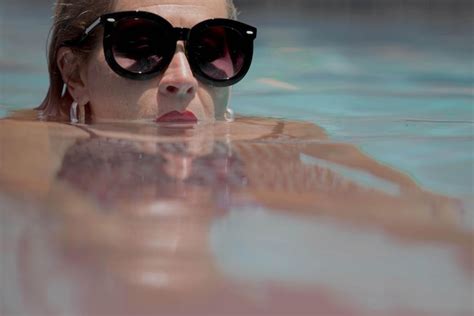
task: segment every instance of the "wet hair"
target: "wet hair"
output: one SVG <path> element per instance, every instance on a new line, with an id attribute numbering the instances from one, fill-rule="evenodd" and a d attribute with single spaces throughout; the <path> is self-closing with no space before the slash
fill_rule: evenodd
<path id="1" fill-rule="evenodd" d="M 73 101 L 67 90 L 57 63 L 58 50 L 62 47 L 67 46 L 67 42 L 78 38 L 82 33 L 97 17 L 112 11 L 115 4 L 115 0 L 57 0 L 55 4 L 54 22 L 50 34 L 50 38 L 48 50 L 48 68 L 50 85 L 46 96 L 42 102 L 36 109 L 40 111 L 40 116 L 45 119 L 57 119 L 68 116 L 69 108 Z M 95 31 L 81 47 L 70 47 L 77 56 L 85 61 L 98 42 L 96 37 L 98 35 Z M 237 19 L 237 12 L 232 0 L 226 0 L 229 18 Z"/>

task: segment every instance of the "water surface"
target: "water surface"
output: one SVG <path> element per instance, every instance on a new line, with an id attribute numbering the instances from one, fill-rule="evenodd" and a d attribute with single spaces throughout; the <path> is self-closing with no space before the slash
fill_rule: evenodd
<path id="1" fill-rule="evenodd" d="M 425 191 L 403 173 L 379 164 L 352 145 L 329 140 L 322 130 L 311 124 L 256 118 L 239 118 L 236 122 L 185 126 L 136 123 L 75 125 L 60 123 L 3 120 L 0 124 L 2 163 L 0 167 L 0 196 L 2 223 L 2 308 L 6 315 L 33 313 L 39 315 L 64 314 L 112 315 L 121 314 L 216 314 L 231 313 L 256 315 L 280 313 L 334 315 L 401 315 L 468 315 L 472 310 L 472 231 L 461 224 L 466 210 L 461 200 Z"/>

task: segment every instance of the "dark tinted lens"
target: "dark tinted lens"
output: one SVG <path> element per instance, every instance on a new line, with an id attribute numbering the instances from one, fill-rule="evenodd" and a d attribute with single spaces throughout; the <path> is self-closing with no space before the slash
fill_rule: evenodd
<path id="1" fill-rule="evenodd" d="M 243 44 L 245 40 L 239 32 L 229 27 L 221 26 L 212 26 L 202 31 L 196 36 L 193 47 L 197 62 L 202 72 L 211 78 L 218 80 L 225 80 L 235 77 L 242 70 L 246 57 L 246 53 Z"/>
<path id="2" fill-rule="evenodd" d="M 112 47 L 112 50 L 115 60 L 120 67 L 130 72 L 137 73 L 146 73 L 154 70 L 160 67 L 163 62 L 164 56 L 166 56 L 167 38 L 166 31 L 162 25 L 153 21 L 139 18 L 130 18 L 120 20 L 115 30 L 115 36 Z"/>

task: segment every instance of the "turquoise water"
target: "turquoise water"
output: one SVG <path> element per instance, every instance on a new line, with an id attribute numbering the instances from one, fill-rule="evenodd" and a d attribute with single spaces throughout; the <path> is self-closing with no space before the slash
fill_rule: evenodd
<path id="1" fill-rule="evenodd" d="M 431 190 L 468 199 L 473 191 L 473 120 L 473 45 L 470 39 L 469 22 L 426 17 L 383 17 L 378 20 L 374 17 L 310 15 L 306 17 L 298 15 L 286 19 L 277 13 L 273 16 L 253 14 L 243 11 L 241 19 L 260 27 L 254 64 L 246 80 L 235 87 L 232 105 L 237 113 L 309 121 L 323 127 L 334 140 L 357 144 L 363 151 L 383 162 L 409 174 L 421 185 Z M 7 2 L 2 4 L 0 55 L 1 82 L 0 105 L 0 116 L 6 116 L 9 110 L 32 107 L 40 102 L 47 88 L 46 56 L 45 47 L 50 20 L 49 7 L 28 9 Z"/>
<path id="2" fill-rule="evenodd" d="M 473 120 L 474 98 L 473 45 L 469 38 L 471 34 L 460 22 L 390 18 L 378 20 L 352 17 L 328 17 L 321 16 L 298 23 L 291 23 L 264 28 L 260 33 L 261 43 L 254 69 L 249 79 L 239 87 L 234 103 L 241 113 L 272 116 L 311 121 L 325 128 L 333 139 L 355 143 L 363 150 L 379 160 L 410 174 L 422 185 L 434 191 L 465 197 L 473 193 Z M 274 78 L 291 84 L 295 89 L 272 88 L 264 84 L 257 84 L 260 77 Z"/>

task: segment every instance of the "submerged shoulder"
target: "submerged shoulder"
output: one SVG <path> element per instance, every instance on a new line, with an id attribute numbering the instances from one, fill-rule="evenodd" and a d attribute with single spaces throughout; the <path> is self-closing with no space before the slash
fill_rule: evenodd
<path id="1" fill-rule="evenodd" d="M 310 139 L 326 139 L 327 135 L 323 128 L 320 127 L 313 123 L 301 121 L 280 119 L 276 118 L 250 117 L 241 117 L 236 120 L 235 124 L 237 128 L 243 131 L 255 130 L 259 132 L 253 134 L 253 138 L 287 138 Z"/>
<path id="2" fill-rule="evenodd" d="M 89 135 L 83 130 L 69 124 L 66 124 L 62 122 L 46 121 L 39 120 L 37 115 L 32 110 L 30 114 L 26 111 L 20 114 L 0 119 L 0 136 L 2 136 L 2 144 L 3 146 L 5 141 L 15 142 L 18 140 L 25 142 L 30 141 L 35 143 L 38 139 L 64 136 L 71 138 L 85 137 Z"/>

